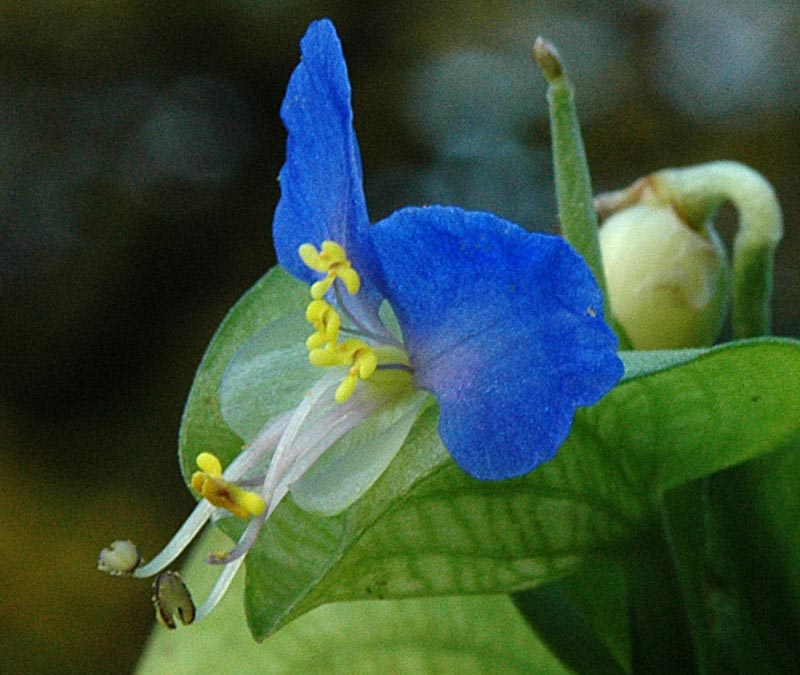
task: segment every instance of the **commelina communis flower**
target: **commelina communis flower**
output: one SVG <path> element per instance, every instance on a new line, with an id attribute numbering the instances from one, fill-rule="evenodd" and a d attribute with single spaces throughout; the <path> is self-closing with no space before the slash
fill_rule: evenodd
<path id="1" fill-rule="evenodd" d="M 493 214 L 446 207 L 404 208 L 370 225 L 364 196 L 360 156 L 353 125 L 350 86 L 341 45 L 331 22 L 323 20 L 312 23 L 301 43 L 302 59 L 291 77 L 281 112 L 288 133 L 286 162 L 280 173 L 281 197 L 274 216 L 273 236 L 279 264 L 297 279 L 311 285 L 305 318 L 310 326 L 304 349 L 321 374 L 294 408 L 269 419 L 226 470 L 211 452 L 200 453 L 191 486 L 203 499 L 169 545 L 152 562 L 142 565 L 134 545 L 120 540 L 100 554 L 100 567 L 110 572 L 157 577 L 154 600 L 162 622 L 173 627 L 175 613 L 184 623 L 206 615 L 220 599 L 272 512 L 289 491 L 330 447 L 373 415 L 402 399 L 428 391 L 439 404 L 439 438 L 458 466 L 477 479 L 496 480 L 522 475 L 553 456 L 568 434 L 576 408 L 594 404 L 617 383 L 623 371 L 614 334 L 603 319 L 601 292 L 584 260 L 560 237 L 530 232 Z M 198 612 L 178 575 L 164 570 L 213 516 L 233 515 L 249 522 L 233 550 L 208 557 L 207 562 L 225 565 L 216 586 Z M 380 305 L 387 302 L 400 331 L 388 328 Z"/>

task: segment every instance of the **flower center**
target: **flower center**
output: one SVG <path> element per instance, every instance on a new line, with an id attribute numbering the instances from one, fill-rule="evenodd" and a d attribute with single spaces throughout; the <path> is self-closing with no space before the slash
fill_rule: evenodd
<path id="1" fill-rule="evenodd" d="M 308 267 L 326 275 L 323 279 L 313 284 L 310 291 L 312 299 L 306 310 L 306 319 L 316 330 L 306 341 L 311 364 L 318 366 L 348 366 L 348 372 L 334 394 L 338 404 L 347 401 L 354 392 L 359 379 L 366 380 L 374 373 L 378 366 L 378 358 L 373 347 L 360 339 L 352 338 L 339 342 L 339 335 L 341 327 L 341 317 L 335 308 L 322 298 L 330 291 L 335 281 L 340 280 L 350 295 L 356 295 L 360 288 L 360 277 L 347 258 L 344 249 L 335 242 L 325 240 L 319 251 L 311 244 L 302 244 L 298 251 L 301 258 Z"/>

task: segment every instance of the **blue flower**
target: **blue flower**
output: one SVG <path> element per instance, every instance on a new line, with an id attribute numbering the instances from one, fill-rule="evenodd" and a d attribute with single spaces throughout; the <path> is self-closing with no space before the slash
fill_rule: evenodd
<path id="1" fill-rule="evenodd" d="M 120 540 L 100 554 L 99 567 L 107 572 L 144 577 L 158 574 L 153 594 L 159 620 L 173 628 L 175 614 L 186 624 L 207 614 L 221 598 L 270 515 L 289 491 L 314 481 L 314 464 L 341 439 L 370 456 L 343 498 L 317 510 L 335 512 L 347 506 L 374 483 L 403 442 L 429 392 L 438 400 L 440 440 L 460 467 L 475 478 L 492 481 L 522 475 L 553 456 L 568 435 L 576 407 L 594 404 L 617 383 L 623 372 L 615 337 L 603 319 L 601 292 L 584 261 L 562 238 L 529 232 L 492 214 L 449 207 L 406 208 L 371 226 L 363 192 L 360 156 L 353 126 L 349 81 L 340 42 L 330 21 L 313 22 L 301 43 L 302 59 L 291 78 L 281 112 L 288 133 L 286 162 L 280 173 L 281 198 L 275 212 L 273 232 L 279 265 L 312 288 L 304 320 L 312 325 L 305 347 L 313 379 L 299 379 L 303 398 L 293 410 L 283 401 L 254 428 L 240 429 L 226 405 L 241 388 L 240 369 L 261 383 L 260 371 L 247 360 L 274 337 L 256 336 L 228 366 L 220 394 L 225 419 L 249 444 L 225 470 L 213 453 L 200 453 L 190 486 L 203 498 L 167 547 L 146 565 L 132 543 Z M 207 557 L 207 562 L 225 566 L 211 594 L 197 611 L 178 574 L 164 571 L 211 518 L 229 515 L 248 522 L 234 549 Z M 280 343 L 280 358 L 298 354 Z M 352 433 L 371 430 L 372 435 L 352 441 Z M 249 398 L 243 407 L 252 410 L 252 390 L 244 389 Z M 283 324 L 275 328 L 279 343 L 285 336 Z"/>
<path id="2" fill-rule="evenodd" d="M 433 393 L 440 406 L 439 435 L 453 458 L 466 472 L 479 479 L 502 479 L 524 474 L 553 456 L 568 434 L 576 407 L 595 404 L 619 379 L 624 371 L 616 353 L 617 340 L 603 319 L 601 293 L 584 261 L 562 238 L 529 232 L 492 214 L 447 207 L 406 208 L 371 226 L 367 215 L 359 151 L 353 127 L 348 76 L 340 44 L 332 24 L 325 20 L 312 24 L 301 43 L 302 60 L 292 76 L 281 112 L 288 134 L 286 163 L 280 173 L 281 199 L 276 210 L 273 233 L 279 264 L 300 280 L 315 284 L 328 273 L 308 266 L 298 252 L 303 245 L 336 242 L 360 279 L 360 290 L 350 295 L 335 280 L 331 306 L 373 346 L 394 345 L 394 339 L 378 318 L 378 305 L 385 298 L 396 314 L 402 333 L 402 345 L 415 386 Z"/>

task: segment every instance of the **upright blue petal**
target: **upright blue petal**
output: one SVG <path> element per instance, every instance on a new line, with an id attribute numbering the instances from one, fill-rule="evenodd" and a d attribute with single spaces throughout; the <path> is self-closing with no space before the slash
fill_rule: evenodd
<path id="1" fill-rule="evenodd" d="M 624 368 L 616 354 L 617 340 L 602 318 L 602 297 L 592 274 L 579 255 L 561 238 L 528 232 L 489 213 L 467 212 L 453 207 L 406 208 L 374 226 L 371 231 L 382 272 L 374 281 L 391 304 L 399 320 L 417 385 L 434 393 L 440 404 L 439 432 L 443 442 L 457 463 L 467 472 L 480 479 L 500 479 L 521 475 L 552 457 L 568 435 L 576 407 L 594 404 L 620 379 Z"/>
<path id="2" fill-rule="evenodd" d="M 310 243 L 317 247 L 325 240 L 335 241 L 344 247 L 355 269 L 362 273 L 362 290 L 359 294 L 359 304 L 369 307 L 365 311 L 373 313 L 379 301 L 378 294 L 364 273 L 372 259 L 367 234 L 369 224 L 364 195 L 360 155 L 352 121 L 351 90 L 341 45 L 331 21 L 321 20 L 311 24 L 301 42 L 302 59 L 291 77 L 280 113 L 288 132 L 286 161 L 279 175 L 281 195 L 273 220 L 273 236 L 279 264 L 297 278 L 312 284 L 320 276 L 304 265 L 296 252 L 301 244 Z"/>

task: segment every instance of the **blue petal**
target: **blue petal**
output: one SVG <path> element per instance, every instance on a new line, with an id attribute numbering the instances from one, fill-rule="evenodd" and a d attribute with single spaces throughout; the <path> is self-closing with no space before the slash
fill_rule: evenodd
<path id="1" fill-rule="evenodd" d="M 362 289 L 358 297 L 363 310 L 373 315 L 380 298 L 369 280 L 368 269 L 372 261 L 367 234 L 369 224 L 364 195 L 360 155 L 352 122 L 351 91 L 341 45 L 331 22 L 322 20 L 311 24 L 301 43 L 302 59 L 291 77 L 280 113 L 288 132 L 286 161 L 279 175 L 281 195 L 273 220 L 273 236 L 279 264 L 301 281 L 312 283 L 321 276 L 304 265 L 297 252 L 300 244 L 309 243 L 319 247 L 324 240 L 333 240 L 343 246 L 355 268 L 362 275 Z"/>
<path id="2" fill-rule="evenodd" d="M 443 442 L 459 466 L 479 479 L 500 479 L 521 475 L 552 457 L 567 437 L 576 407 L 595 404 L 622 376 L 623 366 L 616 354 L 617 340 L 602 318 L 602 296 L 592 274 L 578 254 L 562 238 L 532 233 L 490 214 L 440 207 L 403 209 L 373 227 L 371 233 L 382 271 L 375 281 L 396 312 L 418 385 L 434 393 L 440 404 L 439 432 Z"/>

